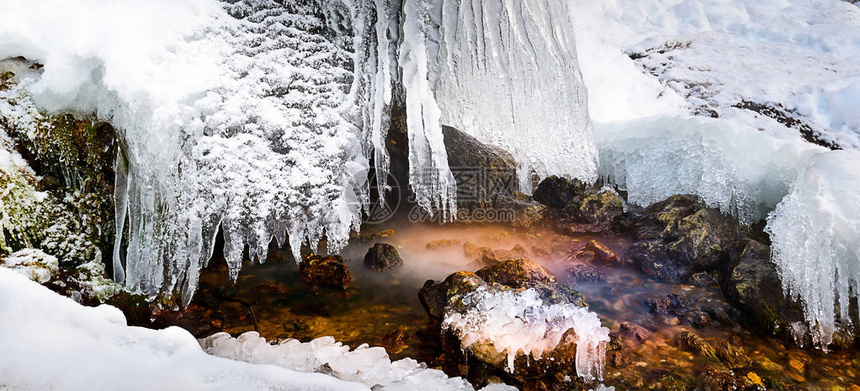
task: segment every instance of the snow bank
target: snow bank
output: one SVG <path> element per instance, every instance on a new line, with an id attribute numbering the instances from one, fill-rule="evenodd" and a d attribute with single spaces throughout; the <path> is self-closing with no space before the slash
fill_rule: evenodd
<path id="1" fill-rule="evenodd" d="M 442 325 L 460 338 L 463 350 L 479 342 L 491 344 L 496 351 L 507 355 L 507 371 L 514 371 L 514 358 L 519 354 L 529 354 L 538 359 L 546 352 L 554 350 L 567 330 L 574 329 L 576 333 L 576 374 L 588 381 L 602 378 L 605 356 L 605 346 L 609 339 L 609 329 L 602 326 L 597 315 L 585 308 L 570 304 L 558 304 L 546 305 L 534 289 L 519 291 L 492 291 L 483 286 L 462 296 L 461 301 L 468 310 L 464 313 L 446 310 Z"/>
<path id="2" fill-rule="evenodd" d="M 28 278 L 41 284 L 48 282 L 59 270 L 59 265 L 56 257 L 46 254 L 42 251 L 37 249 L 23 249 L 0 259 L 0 267 L 11 269 Z"/>
<path id="3" fill-rule="evenodd" d="M 41 286 L 10 270 L 0 268 L 0 352 L 0 388 L 19 390 L 226 390 L 369 390 L 366 386 L 342 381 L 322 374 L 302 373 L 274 366 L 249 364 L 210 356 L 203 351 L 197 341 L 187 331 L 174 327 L 159 331 L 127 326 L 121 311 L 111 306 L 84 307 Z"/>
<path id="4" fill-rule="evenodd" d="M 440 370 L 430 369 L 414 360 L 408 358 L 392 362 L 384 348 L 362 345 L 353 350 L 329 337 L 319 338 L 305 344 L 293 339 L 288 339 L 274 345 L 268 343 L 255 332 L 247 332 L 234 339 L 227 333 L 219 333 L 201 340 L 201 344 L 208 353 L 217 356 L 250 363 L 267 364 L 288 368 L 302 372 L 324 372 L 343 380 L 364 384 L 376 390 L 401 390 L 405 391 L 418 390 L 436 391 L 451 390 L 475 390 L 468 382 L 461 378 L 450 378 Z M 510 390 L 514 387 L 500 385 L 483 389 Z"/>
<path id="5" fill-rule="evenodd" d="M 591 97 L 590 110 L 595 121 L 627 119 L 691 111 L 708 116 L 712 111 L 721 117 L 764 129 L 770 133 L 796 136 L 797 132 L 759 114 L 732 107 L 744 100 L 779 107 L 810 125 L 821 139 L 847 147 L 860 147 L 860 123 L 855 110 L 846 109 L 857 105 L 857 84 L 860 80 L 860 8 L 840 0 L 618 0 L 608 2 L 573 0 L 570 7 L 576 28 L 584 78 Z M 646 55 L 634 62 L 626 54 Z"/>
<path id="6" fill-rule="evenodd" d="M 831 341 L 839 319 L 844 326 L 852 323 L 849 313 L 850 300 L 860 294 L 860 151 L 833 151 L 814 157 L 804 166 L 787 195 L 768 218 L 767 230 L 772 239 L 773 257 L 787 293 L 802 300 L 814 343 L 820 347 L 826 347 Z"/>

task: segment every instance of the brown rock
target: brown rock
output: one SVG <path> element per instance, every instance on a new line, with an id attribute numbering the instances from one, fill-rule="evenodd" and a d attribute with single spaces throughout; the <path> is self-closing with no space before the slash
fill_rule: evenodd
<path id="1" fill-rule="evenodd" d="M 595 240 L 591 240 L 586 244 L 585 249 L 592 252 L 594 255 L 594 261 L 605 264 L 611 264 L 618 263 L 619 259 L 615 253 L 605 245 Z"/>
<path id="2" fill-rule="evenodd" d="M 508 286 L 519 287 L 525 286 L 534 283 L 552 283 L 556 282 L 556 277 L 546 268 L 536 263 L 526 259 L 516 259 L 503 261 L 495 265 L 486 267 L 477 271 L 475 274 L 487 282 L 493 282 Z"/>
<path id="3" fill-rule="evenodd" d="M 303 258 L 302 262 L 299 264 L 301 279 L 308 283 L 316 285 L 323 285 L 345 290 L 349 287 L 351 280 L 349 269 L 343 262 L 343 258 L 336 255 L 323 257 L 312 253 Z"/>

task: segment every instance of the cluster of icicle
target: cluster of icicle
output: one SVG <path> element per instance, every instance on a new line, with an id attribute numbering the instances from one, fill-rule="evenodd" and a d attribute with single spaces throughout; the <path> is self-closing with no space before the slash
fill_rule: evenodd
<path id="1" fill-rule="evenodd" d="M 448 163 L 440 125 L 453 125 L 485 142 L 509 149 L 518 158 L 527 186 L 532 175 L 562 174 L 587 180 L 596 179 L 596 152 L 587 114 L 586 97 L 576 60 L 569 13 L 562 1 L 383 0 L 361 1 L 188 0 L 123 3 L 89 0 L 73 4 L 57 0 L 45 0 L 42 7 L 33 7 L 23 0 L 10 0 L 0 5 L 5 20 L 0 30 L 0 57 L 24 56 L 45 65 L 31 92 L 42 110 L 92 112 L 117 127 L 122 148 L 117 160 L 115 278 L 130 290 L 154 295 L 182 293 L 181 302 L 188 303 L 198 284 L 199 272 L 211 256 L 218 228 L 222 227 L 230 276 L 237 277 L 246 244 L 252 257 L 264 261 L 269 243 L 288 244 L 297 256 L 303 244 L 315 248 L 324 237 L 330 252 L 344 247 L 351 229 L 358 229 L 369 198 L 368 170 L 375 168 L 378 188 L 384 189 L 390 160 L 385 148 L 392 103 L 403 105 L 407 112 L 410 185 L 418 203 L 428 211 L 450 217 L 456 208 L 456 185 Z"/>
<path id="2" fill-rule="evenodd" d="M 598 315 L 585 308 L 570 304 L 546 304 L 535 289 L 519 291 L 495 291 L 482 286 L 464 295 L 460 301 L 468 308 L 465 312 L 446 310 L 443 327 L 450 330 L 459 337 L 463 349 L 482 343 L 507 356 L 506 370 L 513 373 L 515 357 L 520 354 L 530 355 L 537 359 L 556 348 L 567 331 L 571 329 L 575 330 L 576 346 L 575 368 L 578 376 L 588 381 L 601 378 L 605 360 L 605 347 L 609 340 L 609 329 L 602 326 Z"/>

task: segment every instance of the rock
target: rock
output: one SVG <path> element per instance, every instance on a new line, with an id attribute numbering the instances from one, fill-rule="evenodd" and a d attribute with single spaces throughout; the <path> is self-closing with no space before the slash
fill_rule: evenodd
<path id="1" fill-rule="evenodd" d="M 401 352 L 410 346 L 406 343 L 407 333 L 402 329 L 398 328 L 398 329 L 392 331 L 383 336 L 380 345 L 384 347 L 389 354 L 397 354 Z"/>
<path id="2" fill-rule="evenodd" d="M 512 198 L 519 189 L 516 161 L 510 153 L 504 150 L 484 144 L 473 137 L 452 127 L 443 126 L 442 130 L 444 143 L 448 157 L 448 164 L 457 183 L 457 197 L 458 207 L 466 209 L 485 208 L 498 205 L 501 197 Z"/>
<path id="3" fill-rule="evenodd" d="M 489 247 L 482 246 L 478 246 L 470 242 L 463 243 L 464 255 L 467 257 L 473 258 L 478 257 L 483 257 L 483 255 L 492 251 Z"/>
<path id="4" fill-rule="evenodd" d="M 619 259 L 615 253 L 605 245 L 600 242 L 596 240 L 589 240 L 586 245 L 585 249 L 594 253 L 594 261 L 603 264 L 612 264 L 619 263 Z"/>
<path id="5" fill-rule="evenodd" d="M 683 331 L 677 335 L 676 340 L 680 348 L 700 355 L 709 358 L 717 358 L 716 349 L 703 338 L 691 331 Z"/>
<path id="6" fill-rule="evenodd" d="M 727 298 L 747 315 L 743 318 L 751 320 L 753 324 L 771 335 L 780 336 L 787 340 L 793 341 L 791 323 L 802 322 L 804 318 L 802 308 L 799 303 L 785 297 L 776 267 L 770 260 L 770 251 L 767 245 L 754 240 L 747 240 L 746 245 L 741 253 L 737 264 L 732 270 L 723 287 Z"/>
<path id="7" fill-rule="evenodd" d="M 492 266 L 504 261 L 521 259 L 525 259 L 529 252 L 521 245 L 517 245 L 510 250 L 501 250 L 499 249 L 491 250 L 485 247 L 478 248 L 477 250 L 473 249 L 471 252 L 476 252 L 480 254 L 480 257 L 475 260 L 471 265 L 480 268 L 488 266 Z"/>
<path id="8" fill-rule="evenodd" d="M 624 322 L 619 325 L 617 335 L 621 337 L 626 341 L 634 341 L 638 343 L 643 343 L 651 337 L 653 333 L 649 331 L 643 327 L 637 324 L 629 322 Z"/>
<path id="9" fill-rule="evenodd" d="M 699 287 L 715 289 L 719 289 L 719 284 L 717 280 L 714 276 L 707 272 L 698 272 L 690 276 L 689 281 L 692 284 Z"/>
<path id="10" fill-rule="evenodd" d="M 624 212 L 623 201 L 619 195 L 611 190 L 589 192 L 584 195 L 576 197 L 558 213 L 554 224 L 557 229 L 572 233 L 591 233 L 608 232 Z"/>
<path id="11" fill-rule="evenodd" d="M 278 295 L 282 296 L 289 293 L 289 289 L 286 284 L 279 282 L 264 282 L 257 285 L 253 287 L 253 291 L 258 295 Z"/>
<path id="12" fill-rule="evenodd" d="M 670 282 L 685 282 L 696 272 L 717 270 L 728 265 L 730 253 L 737 245 L 737 241 L 742 236 L 738 222 L 730 217 L 723 216 L 718 210 L 706 207 L 695 195 L 676 195 L 647 208 L 634 220 L 637 241 L 629 251 L 629 258 L 647 274 L 657 279 Z"/>
<path id="13" fill-rule="evenodd" d="M 322 285 L 345 290 L 349 287 L 351 280 L 349 269 L 343 262 L 343 258 L 336 255 L 323 257 L 312 253 L 302 258 L 302 262 L 299 264 L 301 279 L 309 284 Z"/>
<path id="14" fill-rule="evenodd" d="M 462 300 L 466 294 L 480 289 L 492 292 L 531 289 L 535 289 L 545 304 L 570 304 L 578 306 L 586 306 L 579 293 L 571 288 L 555 282 L 555 277 L 539 265 L 527 260 L 509 260 L 475 273 L 462 271 L 450 275 L 442 282 L 427 281 L 419 293 L 420 301 L 430 317 L 438 322 L 448 313 L 465 314 L 480 304 L 470 300 Z M 562 383 L 566 375 L 576 381 L 576 334 L 572 329 L 565 332 L 555 348 L 544 353 L 540 360 L 521 352 L 515 356 L 513 373 L 506 372 L 507 362 L 507 353 L 499 353 L 491 343 L 479 340 L 466 347 L 467 355 L 462 354 L 460 337 L 449 331 L 442 329 L 444 356 L 453 358 L 464 357 L 467 364 L 457 366 L 460 375 L 472 379 L 483 379 L 498 376 L 520 382 L 529 381 L 531 385 L 537 382 Z"/>
<path id="15" fill-rule="evenodd" d="M 597 268 L 592 265 L 579 263 L 575 264 L 572 264 L 567 267 L 568 276 L 575 281 L 582 283 L 605 283 L 606 281 L 605 276 L 602 275 Z"/>
<path id="16" fill-rule="evenodd" d="M 733 369 L 745 368 L 751 365 L 752 361 L 746 353 L 744 348 L 741 346 L 730 342 L 724 339 L 719 339 L 713 344 L 717 358 L 727 366 L 728 368 Z"/>
<path id="17" fill-rule="evenodd" d="M 385 243 L 375 243 L 368 251 L 364 259 L 364 265 L 368 268 L 376 272 L 383 272 L 403 266 L 403 262 L 396 249 L 393 245 Z"/>
<path id="18" fill-rule="evenodd" d="M 441 321 L 449 298 L 456 295 L 462 295 L 486 283 L 474 273 L 465 271 L 461 271 L 450 275 L 443 282 L 438 282 L 431 280 L 426 281 L 424 285 L 419 291 L 419 300 L 427 313 L 431 318 L 437 321 Z"/>
<path id="19" fill-rule="evenodd" d="M 457 248 L 462 246 L 462 242 L 457 239 L 443 239 L 439 240 L 432 241 L 427 243 L 426 249 L 434 251 L 448 250 L 453 248 Z"/>
<path id="20" fill-rule="evenodd" d="M 645 298 L 644 302 L 649 309 L 650 312 L 657 315 L 677 314 L 685 310 L 688 303 L 685 297 L 675 294 L 670 294 L 666 295 L 652 295 Z"/>
<path id="21" fill-rule="evenodd" d="M 505 260 L 495 265 L 486 267 L 477 271 L 475 274 L 486 282 L 491 282 L 514 287 L 521 287 L 531 285 L 535 283 L 556 283 L 556 277 L 546 268 L 536 263 L 526 259 L 516 259 L 514 260 Z"/>
<path id="22" fill-rule="evenodd" d="M 541 181 L 534 191 L 532 196 L 534 200 L 551 208 L 560 210 L 566 206 L 576 197 L 585 193 L 587 186 L 577 179 L 570 179 L 554 176 L 550 176 Z"/>

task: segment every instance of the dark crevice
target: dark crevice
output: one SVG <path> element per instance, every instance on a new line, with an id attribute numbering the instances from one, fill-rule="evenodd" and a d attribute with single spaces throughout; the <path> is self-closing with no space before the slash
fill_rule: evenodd
<path id="1" fill-rule="evenodd" d="M 762 104 L 746 100 L 742 100 L 741 102 L 733 105 L 733 107 L 752 111 L 773 119 L 787 127 L 797 129 L 805 140 L 811 143 L 833 150 L 841 150 L 842 147 L 834 143 L 822 139 L 817 136 L 810 125 L 799 119 L 794 116 L 794 110 L 787 109 L 778 103 L 776 105 Z"/>

